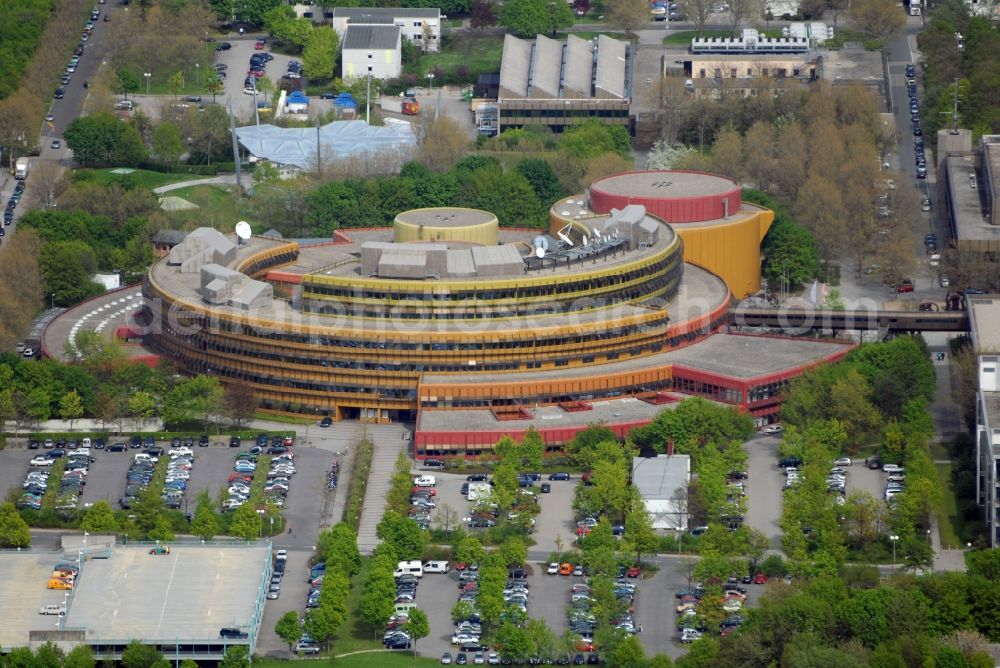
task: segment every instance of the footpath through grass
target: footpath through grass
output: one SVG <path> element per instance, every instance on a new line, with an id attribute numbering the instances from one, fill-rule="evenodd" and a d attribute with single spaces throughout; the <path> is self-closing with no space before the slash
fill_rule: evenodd
<path id="1" fill-rule="evenodd" d="M 962 537 L 966 534 L 964 521 L 959 512 L 955 491 L 952 482 L 952 463 L 939 464 L 935 464 L 941 496 L 941 503 L 937 515 L 940 539 L 942 547 L 946 549 L 961 549 L 964 544 Z"/>

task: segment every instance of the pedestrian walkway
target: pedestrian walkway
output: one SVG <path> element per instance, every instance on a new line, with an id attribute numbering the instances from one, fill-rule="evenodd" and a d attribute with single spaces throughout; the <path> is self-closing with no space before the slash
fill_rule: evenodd
<path id="1" fill-rule="evenodd" d="M 370 554 L 380 542 L 376 535 L 376 528 L 384 513 L 392 474 L 398 453 L 410 443 L 410 430 L 402 425 L 369 425 L 368 435 L 375 445 L 358 532 L 358 547 L 362 554 Z"/>

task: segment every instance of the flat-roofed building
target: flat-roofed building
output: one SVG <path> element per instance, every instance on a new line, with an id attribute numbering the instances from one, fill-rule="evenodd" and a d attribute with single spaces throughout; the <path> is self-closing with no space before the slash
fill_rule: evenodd
<path id="1" fill-rule="evenodd" d="M 632 481 L 641 496 L 653 529 L 686 531 L 688 525 L 687 498 L 687 486 L 690 480 L 690 457 L 686 455 L 659 455 L 654 457 L 634 457 L 632 461 Z"/>

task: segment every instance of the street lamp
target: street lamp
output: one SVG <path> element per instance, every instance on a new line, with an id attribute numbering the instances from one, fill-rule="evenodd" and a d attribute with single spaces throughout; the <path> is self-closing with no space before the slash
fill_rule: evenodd
<path id="1" fill-rule="evenodd" d="M 892 542 L 893 552 L 893 565 L 896 561 L 896 543 L 901 538 L 897 535 L 891 535 L 887 537 Z"/>
<path id="2" fill-rule="evenodd" d="M 50 308 L 54 308 L 54 300 L 55 294 L 53 291 L 50 296 Z"/>
<path id="3" fill-rule="evenodd" d="M 152 76 L 150 72 L 144 72 L 143 76 L 145 77 L 146 81 L 147 95 L 151 94 L 150 93 L 150 82 L 151 76 Z"/>
<path id="4" fill-rule="evenodd" d="M 433 88 L 433 81 L 435 77 L 434 73 L 432 72 L 426 75 L 427 80 L 428 78 L 430 91 L 432 92 Z"/>
<path id="5" fill-rule="evenodd" d="M 200 89 L 200 63 L 195 62 L 196 74 L 196 85 L 199 91 Z"/>

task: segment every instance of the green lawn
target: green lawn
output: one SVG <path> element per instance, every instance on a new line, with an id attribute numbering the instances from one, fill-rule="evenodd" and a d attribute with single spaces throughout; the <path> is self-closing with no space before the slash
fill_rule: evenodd
<path id="1" fill-rule="evenodd" d="M 225 188 L 209 185 L 195 185 L 167 192 L 164 196 L 177 196 L 199 206 L 195 209 L 168 212 L 168 216 L 173 220 L 183 223 L 194 222 L 219 229 L 225 229 L 232 225 L 233 221 L 241 219 L 240 205 L 238 200 Z"/>
<path id="2" fill-rule="evenodd" d="M 332 644 L 335 654 L 340 654 L 359 651 L 381 649 L 381 629 L 374 630 L 363 622 L 359 608 L 363 590 L 363 584 L 367 578 L 372 563 L 370 559 L 362 560 L 362 569 L 352 580 L 351 587 L 347 603 L 347 620 L 336 635 Z M 373 666 L 388 665 L 376 662 L 355 665 Z M 384 655 L 375 654 L 373 658 L 388 658 Z"/>
<path id="3" fill-rule="evenodd" d="M 99 184 L 106 185 L 118 181 L 125 181 L 135 184 L 139 187 L 150 189 L 164 185 L 204 177 L 182 173 L 164 173 L 153 171 L 136 169 L 127 174 L 117 173 L 110 169 L 79 169 L 73 174 L 78 181 L 91 177 Z"/>
<path id="4" fill-rule="evenodd" d="M 205 48 L 194 55 L 183 71 L 183 80 L 184 86 L 179 95 L 209 94 L 205 89 L 206 82 L 210 76 L 214 75 L 214 45 L 206 43 Z M 141 94 L 160 94 L 164 95 L 175 93 L 170 87 L 169 81 L 176 71 L 157 71 L 155 69 L 151 71 L 148 90 L 145 78 L 140 74 L 140 85 L 136 93 Z"/>
<path id="5" fill-rule="evenodd" d="M 470 73 L 481 72 L 499 72 L 503 39 L 498 36 L 463 36 L 456 36 L 449 40 L 444 50 L 438 53 L 423 54 L 418 62 L 407 64 L 404 72 L 416 75 L 420 84 L 425 83 L 424 76 L 437 68 L 447 72 L 453 72 L 463 65 Z"/>
<path id="6" fill-rule="evenodd" d="M 257 668 L 318 668 L 332 665 L 341 668 L 428 668 L 439 664 L 439 660 L 430 658 L 414 657 L 408 652 L 392 652 L 381 650 L 337 658 L 298 659 L 293 662 L 269 658 L 254 658 L 253 665 Z M 335 651 L 340 652 L 339 645 L 335 643 Z"/>
<path id="7" fill-rule="evenodd" d="M 951 482 L 952 466 L 949 462 L 948 464 L 935 464 L 936 468 L 941 495 L 941 504 L 937 516 L 941 543 L 943 548 L 960 548 L 963 544 L 961 537 L 964 533 L 964 523 L 959 514 L 956 496 Z"/>

